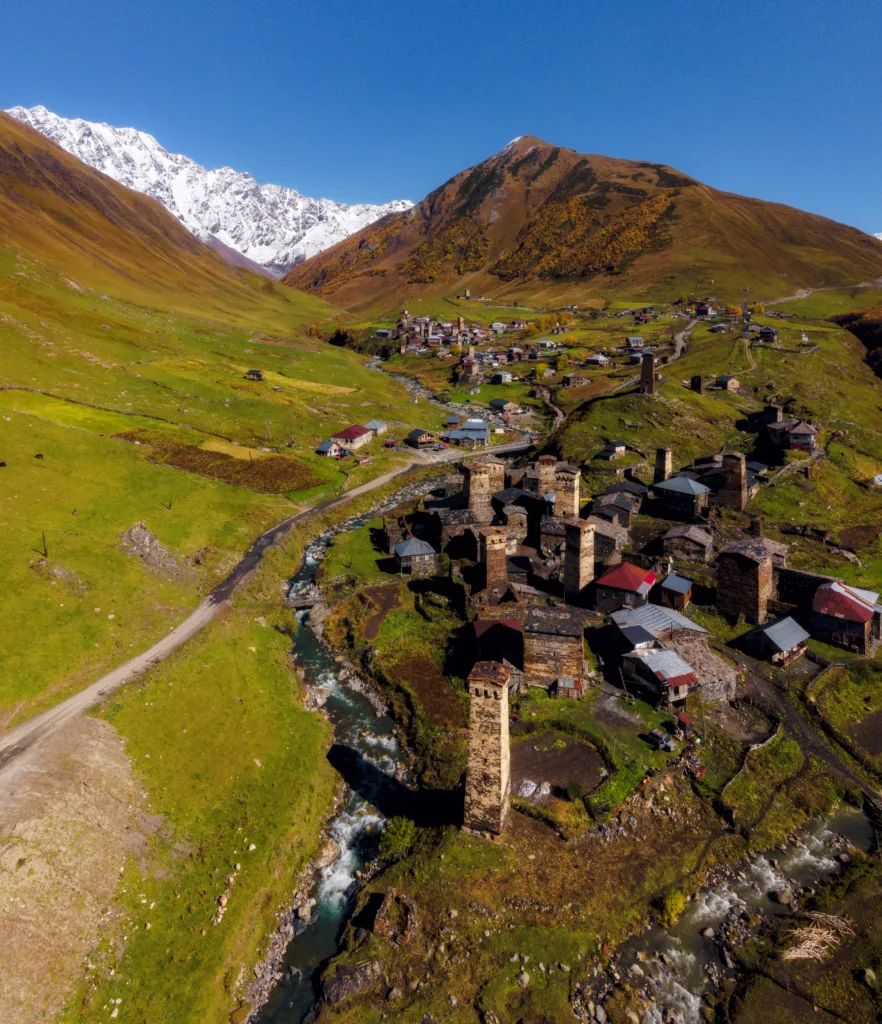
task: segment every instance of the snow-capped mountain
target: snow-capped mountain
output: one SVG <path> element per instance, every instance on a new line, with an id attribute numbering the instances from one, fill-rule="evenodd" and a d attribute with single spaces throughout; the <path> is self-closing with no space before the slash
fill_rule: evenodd
<path id="1" fill-rule="evenodd" d="M 875 238 L 882 240 L 882 232 L 879 232 L 874 235 Z"/>
<path id="2" fill-rule="evenodd" d="M 399 199 L 382 205 L 370 204 L 347 205 L 327 199 L 309 198 L 292 189 L 271 184 L 259 185 L 252 176 L 226 167 L 210 171 L 186 156 L 169 153 L 150 135 L 133 128 L 118 128 L 106 124 L 59 117 L 42 106 L 27 108 L 16 106 L 6 113 L 36 129 L 74 156 L 126 186 L 157 199 L 191 231 L 233 263 L 238 254 L 279 277 L 296 264 L 343 239 L 385 215 L 411 208 L 412 202 Z"/>

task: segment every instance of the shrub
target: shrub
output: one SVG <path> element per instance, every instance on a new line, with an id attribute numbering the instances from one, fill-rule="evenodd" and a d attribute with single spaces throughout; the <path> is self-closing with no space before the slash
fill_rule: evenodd
<path id="1" fill-rule="evenodd" d="M 659 921 L 663 928 L 669 928 L 673 926 L 688 904 L 688 897 L 681 889 L 668 889 L 659 900 Z"/>
<path id="2" fill-rule="evenodd" d="M 416 840 L 416 826 L 412 820 L 401 817 L 394 817 L 388 821 L 380 839 L 379 850 L 380 855 L 384 860 L 393 861 L 402 860 L 410 853 Z"/>

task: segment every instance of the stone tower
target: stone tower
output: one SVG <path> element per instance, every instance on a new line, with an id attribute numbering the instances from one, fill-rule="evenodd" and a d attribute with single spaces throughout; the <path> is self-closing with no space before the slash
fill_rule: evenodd
<path id="1" fill-rule="evenodd" d="M 700 375 L 693 375 L 691 379 L 691 390 L 699 394 L 704 394 L 704 386 L 703 377 Z"/>
<path id="2" fill-rule="evenodd" d="M 748 498 L 746 458 L 743 453 L 731 452 L 725 452 L 722 458 L 722 475 L 723 481 L 719 494 L 719 506 L 743 511 L 748 503 Z"/>
<path id="3" fill-rule="evenodd" d="M 488 468 L 478 463 L 468 463 L 463 468 L 465 486 L 464 491 L 468 508 L 475 513 L 478 522 L 489 523 L 493 517 L 493 511 L 490 496 L 490 474 Z"/>
<path id="4" fill-rule="evenodd" d="M 656 359 L 653 353 L 647 352 L 643 354 L 641 362 L 640 387 L 640 393 L 650 395 L 654 394 L 655 388 L 655 369 Z"/>
<path id="5" fill-rule="evenodd" d="M 658 483 L 669 480 L 672 475 L 672 449 L 669 447 L 659 447 L 656 451 L 653 483 Z"/>
<path id="6" fill-rule="evenodd" d="M 766 621 L 769 601 L 775 597 L 774 567 L 772 558 L 761 549 L 752 552 L 747 545 L 735 544 L 724 550 L 718 555 L 716 580 L 717 604 L 719 611 L 734 620 L 742 616 L 746 622 L 760 624 Z"/>
<path id="7" fill-rule="evenodd" d="M 556 494 L 555 514 L 562 517 L 573 518 L 578 518 L 580 513 L 580 491 L 581 471 L 577 468 L 569 465 L 556 468 L 554 490 Z"/>
<path id="8" fill-rule="evenodd" d="M 503 596 L 508 587 L 507 564 L 507 548 L 508 530 L 504 527 L 485 527 L 479 531 L 480 545 L 480 560 L 484 569 L 485 589 L 491 601 L 498 600 Z"/>
<path id="9" fill-rule="evenodd" d="M 564 565 L 564 591 L 567 602 L 578 602 L 585 588 L 590 584 L 594 577 L 595 539 L 595 524 L 582 520 L 567 522 L 565 530 Z"/>
<path id="10" fill-rule="evenodd" d="M 468 686 L 470 696 L 469 741 L 463 829 L 474 832 L 488 832 L 500 836 L 505 830 L 509 814 L 510 773 L 508 686 L 510 674 L 501 663 L 484 661 L 476 664 L 469 675 Z"/>
<path id="11" fill-rule="evenodd" d="M 538 496 L 541 497 L 547 493 L 555 492 L 556 482 L 557 457 L 550 455 L 542 455 L 537 459 L 538 481 Z"/>
<path id="12" fill-rule="evenodd" d="M 505 488 L 505 479 L 506 465 L 502 460 L 493 456 L 489 456 L 475 461 L 475 464 L 487 470 L 489 491 L 491 495 L 497 493 Z"/>

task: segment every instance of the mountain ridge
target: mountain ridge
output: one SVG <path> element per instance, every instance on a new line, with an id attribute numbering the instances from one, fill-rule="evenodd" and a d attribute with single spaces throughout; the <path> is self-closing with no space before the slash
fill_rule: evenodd
<path id="1" fill-rule="evenodd" d="M 296 264 L 389 213 L 403 211 L 412 205 L 405 199 L 383 204 L 346 204 L 304 196 L 296 190 L 271 184 L 259 184 L 251 175 L 228 167 L 208 169 L 185 155 L 169 153 L 151 134 L 132 128 L 119 128 L 103 123 L 64 118 L 39 105 L 29 108 L 17 106 L 5 111 L 16 120 L 29 125 L 90 166 L 134 190 L 151 196 L 161 202 L 185 227 L 235 265 L 245 265 L 252 270 L 258 267 L 273 276 L 280 276 Z"/>
<path id="2" fill-rule="evenodd" d="M 392 214 L 293 269 L 283 280 L 293 287 L 333 296 L 336 303 L 355 309 L 406 302 L 409 297 L 446 297 L 470 289 L 472 294 L 515 301 L 571 301 L 585 297 L 586 289 L 599 294 L 648 294 L 655 291 L 726 292 L 740 297 L 743 286 L 759 296 L 779 294 L 781 289 L 849 284 L 882 275 L 882 244 L 859 230 L 793 208 L 716 190 L 665 164 L 578 153 L 526 134 L 482 162 L 453 176 L 405 213 Z"/>

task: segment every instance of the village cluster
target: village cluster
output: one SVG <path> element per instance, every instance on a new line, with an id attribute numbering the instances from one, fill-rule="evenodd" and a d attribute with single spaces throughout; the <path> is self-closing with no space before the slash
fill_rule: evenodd
<path id="1" fill-rule="evenodd" d="M 736 451 L 713 455 L 675 473 L 671 448 L 659 448 L 655 454 L 651 483 L 642 483 L 633 471 L 616 478 L 603 493 L 582 505 L 580 469 L 547 454 L 522 467 L 489 455 L 464 462 L 439 496 L 408 516 L 384 518 L 384 542 L 402 574 L 429 576 L 444 571 L 466 585 L 474 638 L 474 666 L 468 680 L 471 708 L 465 826 L 479 833 L 499 834 L 505 826 L 510 780 L 508 745 L 508 697 L 525 687 L 541 687 L 554 697 L 578 700 L 592 675 L 585 649 L 586 628 L 601 637 L 605 674 L 613 671 L 622 688 L 678 712 L 693 694 L 708 702 L 734 698 L 740 670 L 705 629 L 686 614 L 696 585 L 708 590 L 720 614 L 755 625 L 742 639 L 744 652 L 782 666 L 804 655 L 810 636 L 869 656 L 882 643 L 882 608 L 877 594 L 847 585 L 840 580 L 787 566 L 788 545 L 763 536 L 761 520 L 743 514 L 762 484 L 768 468 Z M 785 419 L 779 406 L 767 406 L 753 424 L 771 445 L 812 448 L 817 431 L 811 424 Z M 664 530 L 640 550 L 630 551 L 632 519 L 639 512 L 656 519 Z"/>

